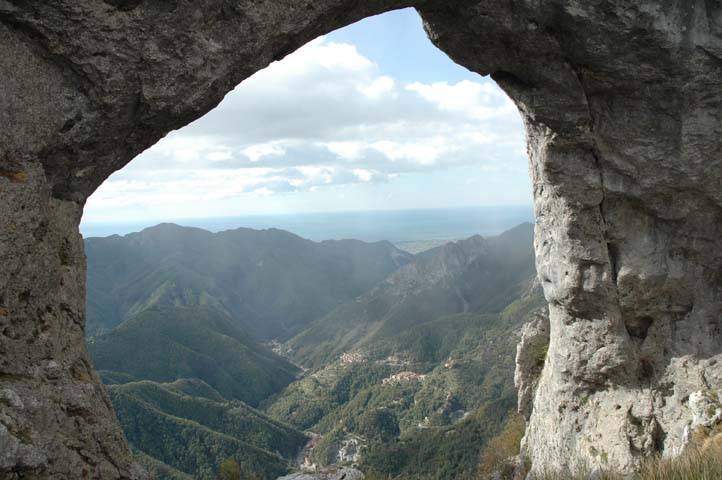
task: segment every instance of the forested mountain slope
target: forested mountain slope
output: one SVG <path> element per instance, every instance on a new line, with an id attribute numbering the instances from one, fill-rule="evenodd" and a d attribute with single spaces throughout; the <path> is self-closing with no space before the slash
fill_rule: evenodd
<path id="1" fill-rule="evenodd" d="M 125 434 L 142 461 L 160 479 L 183 478 L 184 474 L 196 479 L 215 479 L 220 464 L 228 458 L 236 458 L 246 471 L 271 479 L 286 473 L 292 460 L 307 440 L 304 434 L 291 426 L 272 419 L 251 407 L 290 384 L 300 373 L 298 368 L 253 340 L 225 313 L 209 306 L 151 306 L 109 332 L 89 338 L 89 347 L 95 364 L 108 388 L 110 397 Z"/>
<path id="2" fill-rule="evenodd" d="M 136 450 L 141 452 L 146 464 L 158 478 L 173 478 L 177 475 L 173 471 L 178 471 L 197 479 L 210 480 L 217 478 L 218 467 L 227 458 L 235 458 L 245 471 L 254 473 L 264 478 L 274 478 L 287 472 L 290 462 L 306 441 L 304 434 L 290 427 L 272 419 L 241 402 L 192 396 L 182 392 L 177 385 L 143 381 L 107 387 L 109 394 L 127 439 Z"/>
<path id="3" fill-rule="evenodd" d="M 460 313 L 494 313 L 500 311 L 530 289 L 535 275 L 533 240 L 533 224 L 522 224 L 498 236 L 486 238 L 477 236 L 444 245 L 416 255 L 413 260 L 394 272 L 368 292 L 342 305 L 313 323 L 305 330 L 288 342 L 289 352 L 296 362 L 307 367 L 317 367 L 347 351 L 359 348 L 371 348 L 380 340 L 445 315 Z"/>
<path id="4" fill-rule="evenodd" d="M 534 315 L 545 315 L 546 304 L 535 278 L 532 225 L 523 224 L 494 238 L 472 237 L 423 252 L 366 293 L 334 310 L 285 344 L 286 353 L 312 371 L 261 405 L 270 416 L 319 434 L 317 446 L 307 453 L 310 462 L 322 465 L 355 465 L 373 478 L 446 480 L 474 478 L 481 447 L 500 430 L 505 419 L 516 408 L 516 390 L 513 384 L 514 360 L 520 327 Z"/>
<path id="5" fill-rule="evenodd" d="M 240 326 L 260 339 L 286 338 L 299 331 L 309 322 L 327 313 L 338 305 L 363 293 L 390 273 L 408 262 L 412 256 L 387 242 L 368 243 L 355 240 L 313 242 L 282 230 L 255 230 L 242 228 L 215 233 L 171 224 L 163 224 L 129 235 L 85 239 L 85 249 L 88 261 L 87 282 L 87 334 L 110 329 L 152 305 L 208 305 L 225 312 Z"/>
<path id="6" fill-rule="evenodd" d="M 172 307 L 165 306 L 149 308 L 124 322 L 112 331 L 89 339 L 88 345 L 95 365 L 106 383 L 124 383 L 137 380 L 151 380 L 161 382 L 170 382 L 182 378 L 198 378 L 212 387 L 227 399 L 236 399 L 255 405 L 264 398 L 281 389 L 296 378 L 300 370 L 281 357 L 258 345 L 236 325 L 228 315 L 211 307 Z"/>
<path id="7" fill-rule="evenodd" d="M 222 462 L 235 457 L 245 473 L 272 480 L 292 469 L 302 447 L 312 440 L 301 456 L 312 464 L 356 466 L 373 478 L 446 480 L 473 478 L 480 447 L 497 432 L 517 401 L 512 377 L 518 329 L 531 316 L 543 311 L 545 303 L 535 280 L 532 224 L 524 224 L 493 238 L 476 236 L 446 244 L 412 256 L 385 242 L 374 244 L 353 241 L 313 243 L 283 231 L 236 230 L 217 234 L 165 224 L 131 236 L 87 241 L 94 253 L 93 274 L 103 276 L 104 286 L 89 289 L 88 303 L 126 309 L 120 324 L 89 337 L 89 347 L 128 438 L 139 458 L 159 479 L 214 478 Z M 287 335 L 295 330 L 301 333 L 276 346 L 288 359 L 273 352 L 258 339 Z M 292 361 L 310 369 L 303 373 Z M 118 318 L 97 325 L 112 325 Z"/>
<path id="8" fill-rule="evenodd" d="M 545 313 L 545 302 L 540 290 L 536 287 L 527 295 L 511 303 L 500 313 L 459 313 L 414 326 L 394 335 L 378 339 L 369 350 L 362 348 L 325 364 L 318 370 L 289 385 L 286 389 L 263 404 L 263 408 L 271 416 L 322 435 L 309 457 L 320 464 L 355 464 L 366 473 L 375 472 L 379 478 L 444 480 L 473 478 L 480 450 L 488 439 L 497 433 L 508 415 L 516 410 L 516 390 L 513 383 L 514 359 L 519 329 L 533 315 Z M 348 455 L 349 450 L 360 451 L 356 457 Z"/>

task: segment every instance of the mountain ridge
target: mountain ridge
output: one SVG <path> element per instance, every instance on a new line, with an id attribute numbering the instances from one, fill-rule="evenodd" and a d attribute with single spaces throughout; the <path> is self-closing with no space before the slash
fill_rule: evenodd
<path id="1" fill-rule="evenodd" d="M 128 235 L 86 239 L 85 248 L 88 261 L 87 280 L 87 334 L 92 335 L 114 327 L 151 305 L 209 305 L 227 313 L 243 328 L 262 340 L 290 337 L 310 321 L 363 292 L 414 257 L 388 242 L 369 243 L 351 239 L 314 242 L 280 229 L 255 230 L 243 228 L 214 233 L 197 228 L 165 223 Z"/>
<path id="2" fill-rule="evenodd" d="M 303 331 L 288 341 L 287 347 L 296 363 L 312 368 L 346 351 L 361 347 L 381 335 L 390 335 L 413 325 L 430 321 L 446 314 L 468 312 L 491 313 L 500 311 L 530 288 L 535 274 L 533 240 L 533 224 L 522 224 L 496 237 L 475 236 L 443 245 L 418 254 L 408 263 L 393 272 L 369 291 L 342 305 L 312 323 Z"/>
<path id="3" fill-rule="evenodd" d="M 514 331 L 543 300 L 534 280 L 533 224 L 523 224 L 494 237 L 474 236 L 445 244 L 411 256 L 384 242 L 373 244 L 351 240 L 311 242 L 283 230 L 234 229 L 218 235 L 165 223 L 132 235 L 129 242 L 122 237 L 110 240 L 112 249 L 152 260 L 151 268 L 123 270 L 123 258 L 111 258 L 127 276 L 117 285 L 151 289 L 149 299 L 111 331 L 89 337 L 89 346 L 128 437 L 146 464 L 163 479 L 190 474 L 212 479 L 213 471 L 234 449 L 246 452 L 247 461 L 243 468 L 267 478 L 286 472 L 297 448 L 306 443 L 302 429 L 323 433 L 315 447 L 304 456 L 320 465 L 354 463 L 369 472 L 436 478 L 422 465 L 411 468 L 414 448 L 429 448 L 430 443 L 454 434 L 466 440 L 444 444 L 440 450 L 449 452 L 468 440 L 476 443 L 463 451 L 463 459 L 447 465 L 440 454 L 433 461 L 454 476 L 471 468 L 479 446 L 496 432 L 516 396 L 512 381 Z M 351 281 L 372 286 L 318 317 L 285 344 L 271 343 L 295 362 L 310 368 L 301 378 L 298 368 L 261 345 L 247 326 L 263 319 L 244 310 L 231 317 L 214 288 L 193 289 L 212 274 L 217 283 L 227 282 L 240 271 L 253 271 L 265 289 L 277 285 L 267 280 L 282 277 L 289 287 L 300 288 L 317 277 L 303 274 L 304 262 L 329 262 L 342 270 L 369 260 L 379 262 Z M 193 455 L 185 456 L 157 435 L 165 431 L 193 443 Z M 290 273 L 277 267 L 293 256 L 299 269 Z M 345 453 L 356 441 L 369 447 L 365 454 Z M 393 451 L 407 460 L 393 468 L 388 462 Z M 226 268 L 229 248 L 242 264 Z M 372 283 L 371 278 L 386 268 L 391 272 Z M 500 412 L 498 418 L 488 419 L 482 411 Z M 197 455 L 210 450 L 212 461 Z M 330 274 L 326 280 L 344 281 Z M 295 439 L 286 446 L 282 437 Z M 394 268 L 397 255 L 403 264 Z M 265 293 L 278 295 L 282 288 Z"/>
<path id="4" fill-rule="evenodd" d="M 89 339 L 88 344 L 96 368 L 112 379 L 121 376 L 123 380 L 152 380 L 158 382 L 172 382 L 182 378 L 197 378 L 204 381 L 227 399 L 238 399 L 253 405 L 293 381 L 299 372 L 298 368 L 272 352 L 256 344 L 254 340 L 235 326 L 230 317 L 211 307 L 182 307 L 154 306 L 127 320 L 110 332 Z"/>

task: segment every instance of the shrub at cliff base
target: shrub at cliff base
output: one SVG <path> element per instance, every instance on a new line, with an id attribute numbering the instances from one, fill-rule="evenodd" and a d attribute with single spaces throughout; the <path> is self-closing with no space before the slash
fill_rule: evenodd
<path id="1" fill-rule="evenodd" d="M 509 459 L 517 455 L 520 450 L 520 444 L 525 432 L 525 421 L 522 415 L 517 414 L 509 417 L 504 426 L 500 434 L 487 442 L 480 454 L 480 461 L 477 476 L 477 480 L 484 480 L 495 477 L 503 479 L 511 479 L 514 473 L 514 465 L 510 463 Z"/>

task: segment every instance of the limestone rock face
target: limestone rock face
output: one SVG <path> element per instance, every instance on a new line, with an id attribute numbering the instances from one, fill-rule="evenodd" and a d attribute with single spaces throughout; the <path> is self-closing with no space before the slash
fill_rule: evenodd
<path id="1" fill-rule="evenodd" d="M 518 2 L 490 1 L 467 3 L 464 13 L 451 13 L 452 6 L 425 14 L 432 39 L 458 62 L 477 72 L 489 72 L 517 103 L 525 119 L 535 200 L 537 269 L 550 309 L 550 344 L 533 403 L 524 444 L 535 471 L 585 467 L 608 467 L 631 472 L 641 457 L 652 453 L 675 454 L 683 447 L 687 426 L 693 422 L 688 395 L 698 391 L 721 391 L 722 323 L 722 182 L 722 6 L 719 2 L 615 1 Z"/>
<path id="2" fill-rule="evenodd" d="M 534 397 L 540 376 L 546 360 L 549 344 L 549 315 L 545 312 L 540 312 L 533 315 L 532 319 L 522 327 L 520 342 L 517 346 L 516 363 L 514 382 L 518 390 L 518 410 L 527 420 L 531 416 Z"/>
<path id="3" fill-rule="evenodd" d="M 41 2 L 0 0 L 0 313 L 0 475 L 4 478 L 144 478 L 133 461 L 84 346 L 84 258 L 78 224 L 86 197 L 106 178 L 164 135 L 209 111 L 240 81 L 318 35 L 376 13 L 411 5 L 420 11 L 431 40 L 462 66 L 492 76 L 518 105 L 526 124 L 535 202 L 537 268 L 550 309 L 550 338 L 546 361 L 536 388 L 524 446 L 535 471 L 584 465 L 613 467 L 631 472 L 642 456 L 660 451 L 669 456 L 680 451 L 694 422 L 700 422 L 699 398 L 712 399 L 722 388 L 722 6 L 718 0 L 365 0 L 199 0 L 48 0 Z"/>

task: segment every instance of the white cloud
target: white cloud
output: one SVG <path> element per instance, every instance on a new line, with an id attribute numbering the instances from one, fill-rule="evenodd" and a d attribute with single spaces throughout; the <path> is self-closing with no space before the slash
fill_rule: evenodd
<path id="1" fill-rule="evenodd" d="M 164 138 L 145 152 L 142 156 L 152 156 L 155 154 L 171 158 L 180 163 L 189 163 L 198 160 L 205 152 L 218 151 L 217 145 L 223 139 L 208 135 L 184 136 L 183 135 L 171 134 Z"/>
<path id="2" fill-rule="evenodd" d="M 364 169 L 354 169 L 353 172 L 356 177 L 363 182 L 370 182 L 374 175 L 374 173 L 368 170 Z"/>
<path id="3" fill-rule="evenodd" d="M 232 153 L 227 150 L 216 150 L 218 151 L 213 151 L 206 154 L 206 158 L 211 161 L 214 162 L 228 160 L 232 158 Z"/>
<path id="4" fill-rule="evenodd" d="M 343 141 L 339 142 L 334 142 L 322 143 L 321 145 L 325 146 L 329 151 L 337 155 L 343 159 L 352 160 L 356 160 L 360 158 L 362 152 L 363 144 L 358 141 Z"/>
<path id="5" fill-rule="evenodd" d="M 369 84 L 361 89 L 362 93 L 371 99 L 379 99 L 383 97 L 394 93 L 395 81 L 391 77 L 385 76 L 381 76 Z"/>
<path id="6" fill-rule="evenodd" d="M 249 158 L 251 162 L 256 162 L 264 157 L 271 156 L 282 156 L 286 151 L 285 149 L 277 144 L 271 143 L 267 143 L 265 144 L 259 144 L 251 145 L 242 149 L 242 153 Z"/>
<path id="7" fill-rule="evenodd" d="M 420 139 L 414 142 L 407 142 L 403 143 L 386 140 L 375 142 L 369 146 L 382 153 L 390 160 L 395 162 L 403 160 L 409 163 L 424 166 L 432 166 L 439 160 L 444 153 L 452 153 L 458 149 L 444 138 L 437 137 L 429 139 Z"/>
<path id="8" fill-rule="evenodd" d="M 273 191 L 267 187 L 262 187 L 253 191 L 254 195 L 267 196 L 273 195 Z"/>
<path id="9" fill-rule="evenodd" d="M 135 208 L 156 208 L 161 203 L 180 210 L 185 204 L 191 210 L 204 202 L 216 202 L 251 195 L 269 197 L 293 192 L 314 191 L 339 185 L 366 184 L 394 181 L 406 175 L 464 166 L 477 166 L 488 176 L 496 175 L 491 167 L 526 169 L 523 128 L 514 105 L 498 87 L 487 80 L 405 84 L 381 73 L 375 63 L 361 55 L 354 45 L 332 43 L 321 37 L 244 81 L 215 110 L 183 129 L 171 133 L 102 185 L 89 201 L 86 210 L 90 217 L 101 216 L 110 209 Z"/>
<path id="10" fill-rule="evenodd" d="M 466 80 L 450 86 L 447 82 L 437 82 L 427 85 L 417 82 L 410 84 L 405 87 L 408 91 L 416 92 L 428 101 L 433 102 L 442 110 L 459 114 L 482 121 L 487 121 L 516 114 L 516 108 L 508 97 L 497 86 L 487 83 L 481 83 Z"/>
<path id="11" fill-rule="evenodd" d="M 306 76 L 316 77 L 321 69 L 333 74 L 344 73 L 356 74 L 362 73 L 375 68 L 375 64 L 359 53 L 355 45 L 333 43 L 329 42 L 322 36 L 312 41 L 285 58 L 280 62 L 273 62 L 260 76 L 265 80 L 272 78 L 284 85 L 287 79 L 295 79 Z M 248 83 L 252 83 L 253 79 L 249 79 Z"/>

